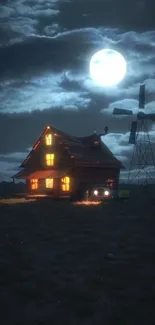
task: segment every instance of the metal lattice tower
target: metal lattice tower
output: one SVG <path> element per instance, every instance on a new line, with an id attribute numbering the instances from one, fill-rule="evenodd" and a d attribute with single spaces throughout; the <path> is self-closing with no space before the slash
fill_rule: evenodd
<path id="1" fill-rule="evenodd" d="M 127 183 L 130 184 L 134 182 L 141 184 L 146 184 L 155 182 L 153 177 L 155 172 L 155 160 L 153 151 L 150 139 L 148 127 L 148 120 L 155 121 L 155 114 L 149 114 L 145 113 L 145 85 L 141 85 L 139 95 L 139 110 L 137 115 L 136 120 L 131 123 L 131 127 L 129 139 L 129 144 L 133 144 L 134 146 L 129 168 Z M 115 108 L 113 114 L 118 115 L 133 115 L 132 110 L 123 110 L 122 114 L 119 109 Z"/>
<path id="2" fill-rule="evenodd" d="M 153 183 L 154 181 L 153 177 L 152 176 L 153 172 L 155 172 L 155 161 L 149 134 L 148 127 L 148 123 L 147 118 L 145 118 L 139 119 L 137 115 L 137 120 L 135 123 L 136 128 L 135 133 L 135 137 L 133 132 L 133 135 L 135 138 L 133 143 L 134 145 L 133 151 L 130 163 L 128 177 L 128 184 L 129 184 L 136 181 L 136 183 L 143 184 Z M 131 138 L 131 131 L 130 133 L 130 140 Z M 135 172 L 133 175 L 133 170 L 135 170 Z"/>

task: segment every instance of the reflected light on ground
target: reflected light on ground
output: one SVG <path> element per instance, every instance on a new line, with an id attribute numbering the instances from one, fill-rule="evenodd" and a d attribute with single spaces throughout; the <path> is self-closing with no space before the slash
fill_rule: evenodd
<path id="1" fill-rule="evenodd" d="M 101 204 L 101 201 L 80 201 L 73 203 L 76 205 L 89 205 L 87 206 L 93 205 L 97 205 Z"/>
<path id="2" fill-rule="evenodd" d="M 13 204 L 27 203 L 37 201 L 35 199 L 31 199 L 27 200 L 23 198 L 20 199 L 16 198 L 14 199 L 0 199 L 0 205 L 3 204 L 7 204 L 5 205 L 10 204 L 12 205 Z"/>

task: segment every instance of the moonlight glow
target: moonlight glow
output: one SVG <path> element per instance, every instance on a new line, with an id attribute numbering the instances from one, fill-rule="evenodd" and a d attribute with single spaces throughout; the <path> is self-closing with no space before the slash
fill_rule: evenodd
<path id="1" fill-rule="evenodd" d="M 90 61 L 90 73 L 91 77 L 98 85 L 103 86 L 113 86 L 118 84 L 124 77 L 126 73 L 126 62 L 124 58 L 119 52 L 109 49 L 105 49 L 95 53 L 92 57 Z"/>

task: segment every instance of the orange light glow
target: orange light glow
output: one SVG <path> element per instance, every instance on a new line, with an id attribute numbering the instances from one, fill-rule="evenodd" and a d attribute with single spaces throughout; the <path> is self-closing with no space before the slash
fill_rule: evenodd
<path id="1" fill-rule="evenodd" d="M 27 198 L 43 198 L 48 196 L 45 194 L 30 194 L 32 195 L 28 195 Z"/>
<path id="2" fill-rule="evenodd" d="M 46 188 L 53 188 L 54 182 L 53 178 L 47 178 L 45 181 Z"/>
<path id="3" fill-rule="evenodd" d="M 28 204 L 29 202 L 33 202 L 37 201 L 35 199 L 31 199 L 27 200 L 24 198 L 13 198 L 15 199 L 11 198 L 11 199 L 9 198 L 7 199 L 0 199 L 0 206 L 2 203 L 2 205 L 6 204 L 4 205 L 9 204 L 11 205 L 16 204 L 26 203 Z"/>
<path id="4" fill-rule="evenodd" d="M 34 150 L 37 148 L 40 142 L 39 140 L 34 146 L 33 149 Z"/>
<path id="5" fill-rule="evenodd" d="M 50 126 L 47 126 L 47 129 L 50 129 Z"/>
<path id="6" fill-rule="evenodd" d="M 31 179 L 31 189 L 33 190 L 38 189 L 38 179 Z"/>
<path id="7" fill-rule="evenodd" d="M 66 176 L 67 177 L 65 177 L 61 179 L 62 183 L 62 191 L 70 191 L 70 178 Z"/>
<path id="8" fill-rule="evenodd" d="M 47 146 L 52 145 L 52 134 L 46 134 L 45 137 L 45 142 Z"/>
<path id="9" fill-rule="evenodd" d="M 101 201 L 80 201 L 73 203 L 76 205 L 87 205 L 88 206 L 93 205 L 97 205 L 101 204 Z"/>
<path id="10" fill-rule="evenodd" d="M 54 164 L 54 154 L 46 154 L 46 165 L 49 166 L 53 166 Z"/>

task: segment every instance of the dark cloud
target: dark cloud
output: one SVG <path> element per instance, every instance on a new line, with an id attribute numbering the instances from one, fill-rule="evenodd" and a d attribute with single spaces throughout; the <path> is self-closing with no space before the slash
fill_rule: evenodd
<path id="1" fill-rule="evenodd" d="M 154 18 L 155 5 L 154 0 L 137 1 L 135 0 L 110 0 L 106 1 L 96 0 L 73 0 L 64 5 L 63 1 L 60 6 L 60 23 L 68 29 L 81 28 L 88 26 L 92 26 L 96 27 L 103 26 L 114 28 L 119 28 L 128 30 L 139 29 L 143 30 L 146 29 L 154 28 L 155 25 Z M 68 19 L 68 17 L 72 17 L 72 19 Z"/>
<path id="2" fill-rule="evenodd" d="M 7 47 L 2 48 L 0 52 L 0 70 L 1 76 L 17 77 L 31 75 L 29 76 L 35 75 L 35 73 L 46 71 L 60 72 L 64 67 L 69 68 L 69 63 L 71 64 L 75 60 L 72 51 L 71 54 L 67 46 L 64 50 L 64 42 L 60 42 L 55 40 L 43 38 L 37 38 L 33 37 L 23 42 L 13 44 Z M 65 51 L 65 56 L 61 54 Z"/>
<path id="3" fill-rule="evenodd" d="M 44 109 L 52 107 L 76 105 L 82 108 L 82 106 L 89 106 L 90 102 L 95 100 L 99 103 L 103 101 L 103 106 L 99 108 L 109 107 L 109 101 L 121 100 L 123 97 L 132 99 L 137 98 L 139 84 L 146 81 L 149 93 L 153 91 L 154 83 L 153 67 L 155 63 L 154 54 L 154 47 L 153 36 L 155 36 L 155 31 L 142 33 L 132 32 L 124 33 L 120 31 L 102 28 L 98 29 L 91 28 L 89 29 L 72 31 L 63 33 L 56 38 L 34 37 L 20 43 L 16 43 L 0 49 L 0 82 L 1 91 L 0 96 L 3 103 L 1 107 L 1 112 L 30 111 L 38 109 Z M 104 89 L 98 86 L 90 79 L 89 72 L 89 61 L 94 51 L 109 46 L 123 53 L 127 61 L 127 75 L 123 82 L 117 87 L 110 89 Z M 140 45 L 147 50 L 144 52 L 139 50 Z"/>
<path id="4" fill-rule="evenodd" d="M 37 0 L 31 1 L 15 0 L 13 1 L 9 0 L 4 2 L 1 6 L 0 17 L 1 21 L 0 22 L 0 26 L 2 37 L 1 41 L 3 45 L 9 42 L 14 42 L 22 40 L 26 37 L 33 36 L 38 34 L 42 35 L 44 28 L 49 25 L 54 23 L 56 18 L 59 14 L 59 10 L 58 6 L 60 2 L 59 0 L 41 1 Z M 67 0 L 63 0 L 64 4 Z"/>
<path id="5" fill-rule="evenodd" d="M 4 75 L 10 77 L 23 75 L 23 78 L 28 75 L 33 75 L 39 72 L 59 72 L 63 70 L 75 69 L 79 72 L 80 71 L 88 72 L 89 60 L 94 53 L 94 52 L 103 48 L 111 47 L 122 52 L 122 53 L 128 61 L 132 60 L 132 62 L 139 60 L 143 64 L 154 63 L 154 57 L 153 52 L 155 45 L 154 40 L 155 32 L 153 31 L 142 33 L 132 32 L 124 33 L 120 30 L 115 30 L 103 28 L 98 29 L 92 28 L 86 28 L 88 29 L 83 29 L 62 33 L 55 38 L 49 37 L 30 37 L 24 41 L 15 43 L 0 49 L 0 73 L 1 79 Z"/>
<path id="6" fill-rule="evenodd" d="M 7 1 L 1 1 L 0 19 L 1 41 L 5 44 L 10 41 L 22 40 L 26 37 L 34 35 L 54 35 L 60 31 L 77 29 L 81 28 L 92 27 L 92 26 L 96 28 L 104 26 L 104 27 L 117 28 L 124 30 L 141 30 L 154 28 L 154 0 L 147 0 L 143 1 L 135 0 L 102 0 L 58 0 L 50 1 L 46 0 L 42 1 L 36 0 L 31 1 L 15 0 L 13 1 L 9 0 Z"/>

